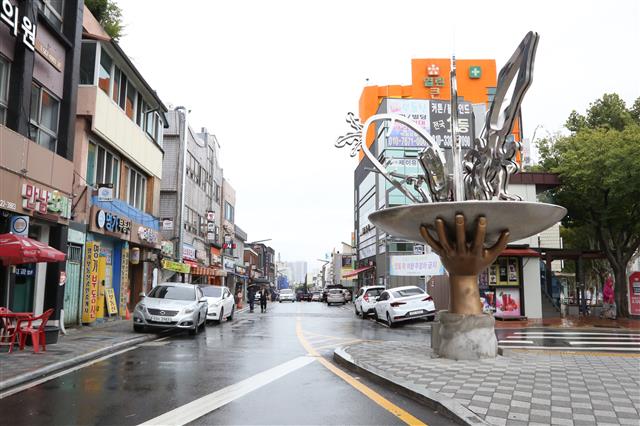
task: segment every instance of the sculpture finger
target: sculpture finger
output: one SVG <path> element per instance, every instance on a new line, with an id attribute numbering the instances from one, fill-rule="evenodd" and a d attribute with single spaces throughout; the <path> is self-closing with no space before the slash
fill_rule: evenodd
<path id="1" fill-rule="evenodd" d="M 457 214 L 455 218 L 456 228 L 456 250 L 458 254 L 465 254 L 467 250 L 466 244 L 465 225 L 465 217 L 461 214 Z"/>
<path id="2" fill-rule="evenodd" d="M 483 252 L 486 233 L 486 224 L 487 222 L 485 216 L 480 216 L 477 220 L 475 237 L 472 249 L 473 253 L 480 256 Z"/>
<path id="3" fill-rule="evenodd" d="M 436 229 L 438 236 L 440 245 L 442 246 L 445 255 L 451 255 L 454 251 L 451 246 L 448 240 L 445 227 L 445 222 L 440 218 L 436 218 Z"/>
<path id="4" fill-rule="evenodd" d="M 435 252 L 440 255 L 443 251 L 443 247 L 431 236 L 426 226 L 422 225 L 420 227 L 420 234 L 421 234 L 423 238 L 432 249 Z"/>
<path id="5" fill-rule="evenodd" d="M 489 258 L 494 259 L 506 248 L 508 242 L 509 232 L 508 230 L 502 232 L 497 242 L 489 249 L 485 253 Z"/>

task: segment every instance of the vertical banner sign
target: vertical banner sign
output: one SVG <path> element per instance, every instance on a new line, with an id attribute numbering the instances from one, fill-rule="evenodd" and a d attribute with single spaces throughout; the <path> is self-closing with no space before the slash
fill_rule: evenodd
<path id="1" fill-rule="evenodd" d="M 129 299 L 129 248 L 126 242 L 122 249 L 121 256 L 121 264 L 120 297 L 120 311 L 121 315 L 126 312 L 127 307 Z"/>
<path id="2" fill-rule="evenodd" d="M 84 276 L 83 303 L 82 318 L 82 323 L 90 323 L 95 321 L 98 298 L 98 263 L 100 247 L 99 243 L 95 242 L 87 242 L 86 245 Z"/>
<path id="3" fill-rule="evenodd" d="M 629 278 L 629 286 L 628 290 L 629 304 L 629 314 L 636 316 L 640 315 L 640 271 L 636 271 L 631 274 Z"/>
<path id="4" fill-rule="evenodd" d="M 105 285 L 106 271 L 107 259 L 103 256 L 98 256 L 98 276 L 97 280 L 98 284 L 97 289 L 98 287 L 97 301 L 96 314 L 97 318 L 104 318 L 105 314 Z"/>
<path id="5" fill-rule="evenodd" d="M 107 310 L 107 312 L 109 316 L 113 315 L 117 315 L 118 311 L 118 307 L 116 302 L 115 293 L 113 288 L 106 288 L 105 291 L 105 299 Z"/>

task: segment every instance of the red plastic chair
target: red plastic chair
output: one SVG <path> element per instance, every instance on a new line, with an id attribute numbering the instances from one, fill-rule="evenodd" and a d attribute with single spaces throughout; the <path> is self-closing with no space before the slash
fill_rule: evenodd
<path id="1" fill-rule="evenodd" d="M 41 343 L 44 352 L 46 349 L 45 327 L 49 318 L 53 313 L 55 309 L 49 309 L 39 316 L 35 317 L 30 317 L 26 319 L 20 319 L 17 325 L 20 345 L 18 349 L 23 350 L 28 336 L 31 336 L 34 352 L 35 353 L 39 352 L 39 347 Z M 39 326 L 34 327 L 32 323 L 37 320 L 41 320 Z M 21 324 L 25 322 L 27 322 L 26 327 Z"/>
<path id="2" fill-rule="evenodd" d="M 17 324 L 17 318 L 13 317 L 0 317 L 0 321 L 2 322 L 2 330 L 0 330 L 0 342 L 9 341 L 15 333 Z M 0 307 L 0 314 L 11 314 L 12 311 L 4 307 Z"/>

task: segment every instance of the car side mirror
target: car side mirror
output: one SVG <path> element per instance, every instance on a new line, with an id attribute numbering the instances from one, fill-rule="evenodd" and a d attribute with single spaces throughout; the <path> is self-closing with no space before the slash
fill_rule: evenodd
<path id="1" fill-rule="evenodd" d="M 141 292 L 140 291 L 139 296 L 143 298 L 147 296 L 146 295 L 145 292 Z"/>

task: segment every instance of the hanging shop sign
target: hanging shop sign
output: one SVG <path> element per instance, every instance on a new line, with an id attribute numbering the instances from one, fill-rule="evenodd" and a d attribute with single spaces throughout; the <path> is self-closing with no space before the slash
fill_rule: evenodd
<path id="1" fill-rule="evenodd" d="M 433 253 L 422 255 L 390 256 L 389 273 L 392 276 L 423 276 L 444 275 L 444 269 L 440 260 L 439 256 Z"/>
<path id="2" fill-rule="evenodd" d="M 196 249 L 192 246 L 185 243 L 183 243 L 183 258 L 189 260 L 196 260 Z"/>
<path id="3" fill-rule="evenodd" d="M 206 216 L 206 220 L 209 222 L 215 222 L 215 212 L 213 211 L 207 211 Z"/>
<path id="4" fill-rule="evenodd" d="M 224 268 L 224 269 L 228 271 L 233 272 L 235 271 L 235 262 L 233 258 L 225 258 L 223 262 Z"/>
<path id="5" fill-rule="evenodd" d="M 129 235 L 131 229 L 132 223 L 128 218 L 119 217 L 119 216 L 111 212 L 100 209 L 98 209 L 95 214 L 95 223 L 98 229 L 118 234 Z"/>
<path id="6" fill-rule="evenodd" d="M 130 250 L 130 263 L 134 265 L 135 265 L 139 264 L 140 260 L 140 248 L 136 247 L 135 247 Z"/>
<path id="7" fill-rule="evenodd" d="M 124 245 L 121 251 L 121 263 L 124 267 L 121 268 L 120 281 L 120 313 L 126 312 L 129 299 L 130 292 L 129 279 L 129 269 L 127 266 L 129 263 L 129 247 L 128 243 L 124 243 Z"/>
<path id="8" fill-rule="evenodd" d="M 239 275 L 246 275 L 246 268 L 242 266 L 236 265 L 235 266 L 235 273 Z"/>
<path id="9" fill-rule="evenodd" d="M 105 299 L 107 310 L 107 312 L 109 316 L 118 314 L 118 306 L 116 300 L 115 293 L 113 288 L 106 288 L 105 291 Z"/>
<path id="10" fill-rule="evenodd" d="M 174 228 L 173 221 L 174 220 L 169 218 L 165 218 L 161 220 L 162 224 L 162 230 L 165 231 L 172 231 Z"/>
<path id="11" fill-rule="evenodd" d="M 640 271 L 636 271 L 631 274 L 629 278 L 629 286 L 628 290 L 629 304 L 629 313 L 632 315 L 640 315 Z"/>
<path id="12" fill-rule="evenodd" d="M 48 62 L 61 73 L 63 70 L 63 64 L 62 60 L 56 57 L 55 53 L 50 50 L 49 47 L 44 45 L 40 40 L 36 39 L 35 42 L 35 50 Z"/>
<path id="13" fill-rule="evenodd" d="M 166 257 L 173 257 L 174 253 L 174 245 L 172 242 L 168 241 L 162 241 L 161 244 L 161 254 Z"/>
<path id="14" fill-rule="evenodd" d="M 37 27 L 27 16 L 22 16 L 22 19 L 20 19 L 18 6 L 12 4 L 10 0 L 2 0 L 0 11 L 0 20 L 4 22 L 10 29 L 10 33 L 17 39 L 20 31 L 22 42 L 27 48 L 33 52 L 35 49 L 35 43 Z"/>
<path id="15" fill-rule="evenodd" d="M 29 226 L 29 216 L 12 216 L 10 225 L 11 229 L 11 233 L 15 235 L 28 236 Z"/>
<path id="16" fill-rule="evenodd" d="M 98 272 L 100 248 L 100 244 L 96 242 L 88 242 L 85 246 L 84 285 L 83 294 L 82 323 L 90 323 L 95 321 L 97 316 L 98 294 Z"/>
<path id="17" fill-rule="evenodd" d="M 162 268 L 168 270 L 181 273 L 190 273 L 191 269 L 191 266 L 186 264 L 172 261 L 163 258 L 162 263 Z"/>
<path id="18" fill-rule="evenodd" d="M 51 214 L 66 219 L 71 218 L 71 199 L 63 195 L 58 191 L 50 191 L 34 185 L 25 183 L 22 187 L 21 195 L 23 199 L 22 206 L 24 210 L 33 211 L 43 215 Z"/>
<path id="19" fill-rule="evenodd" d="M 138 226 L 138 237 L 143 241 L 147 242 L 151 244 L 155 244 L 159 241 L 159 237 L 157 232 L 154 230 L 150 228 L 142 226 Z"/>
<path id="20" fill-rule="evenodd" d="M 99 184 L 97 197 L 98 196 L 98 201 L 112 201 L 113 199 L 113 184 L 109 183 L 110 184 Z"/>

